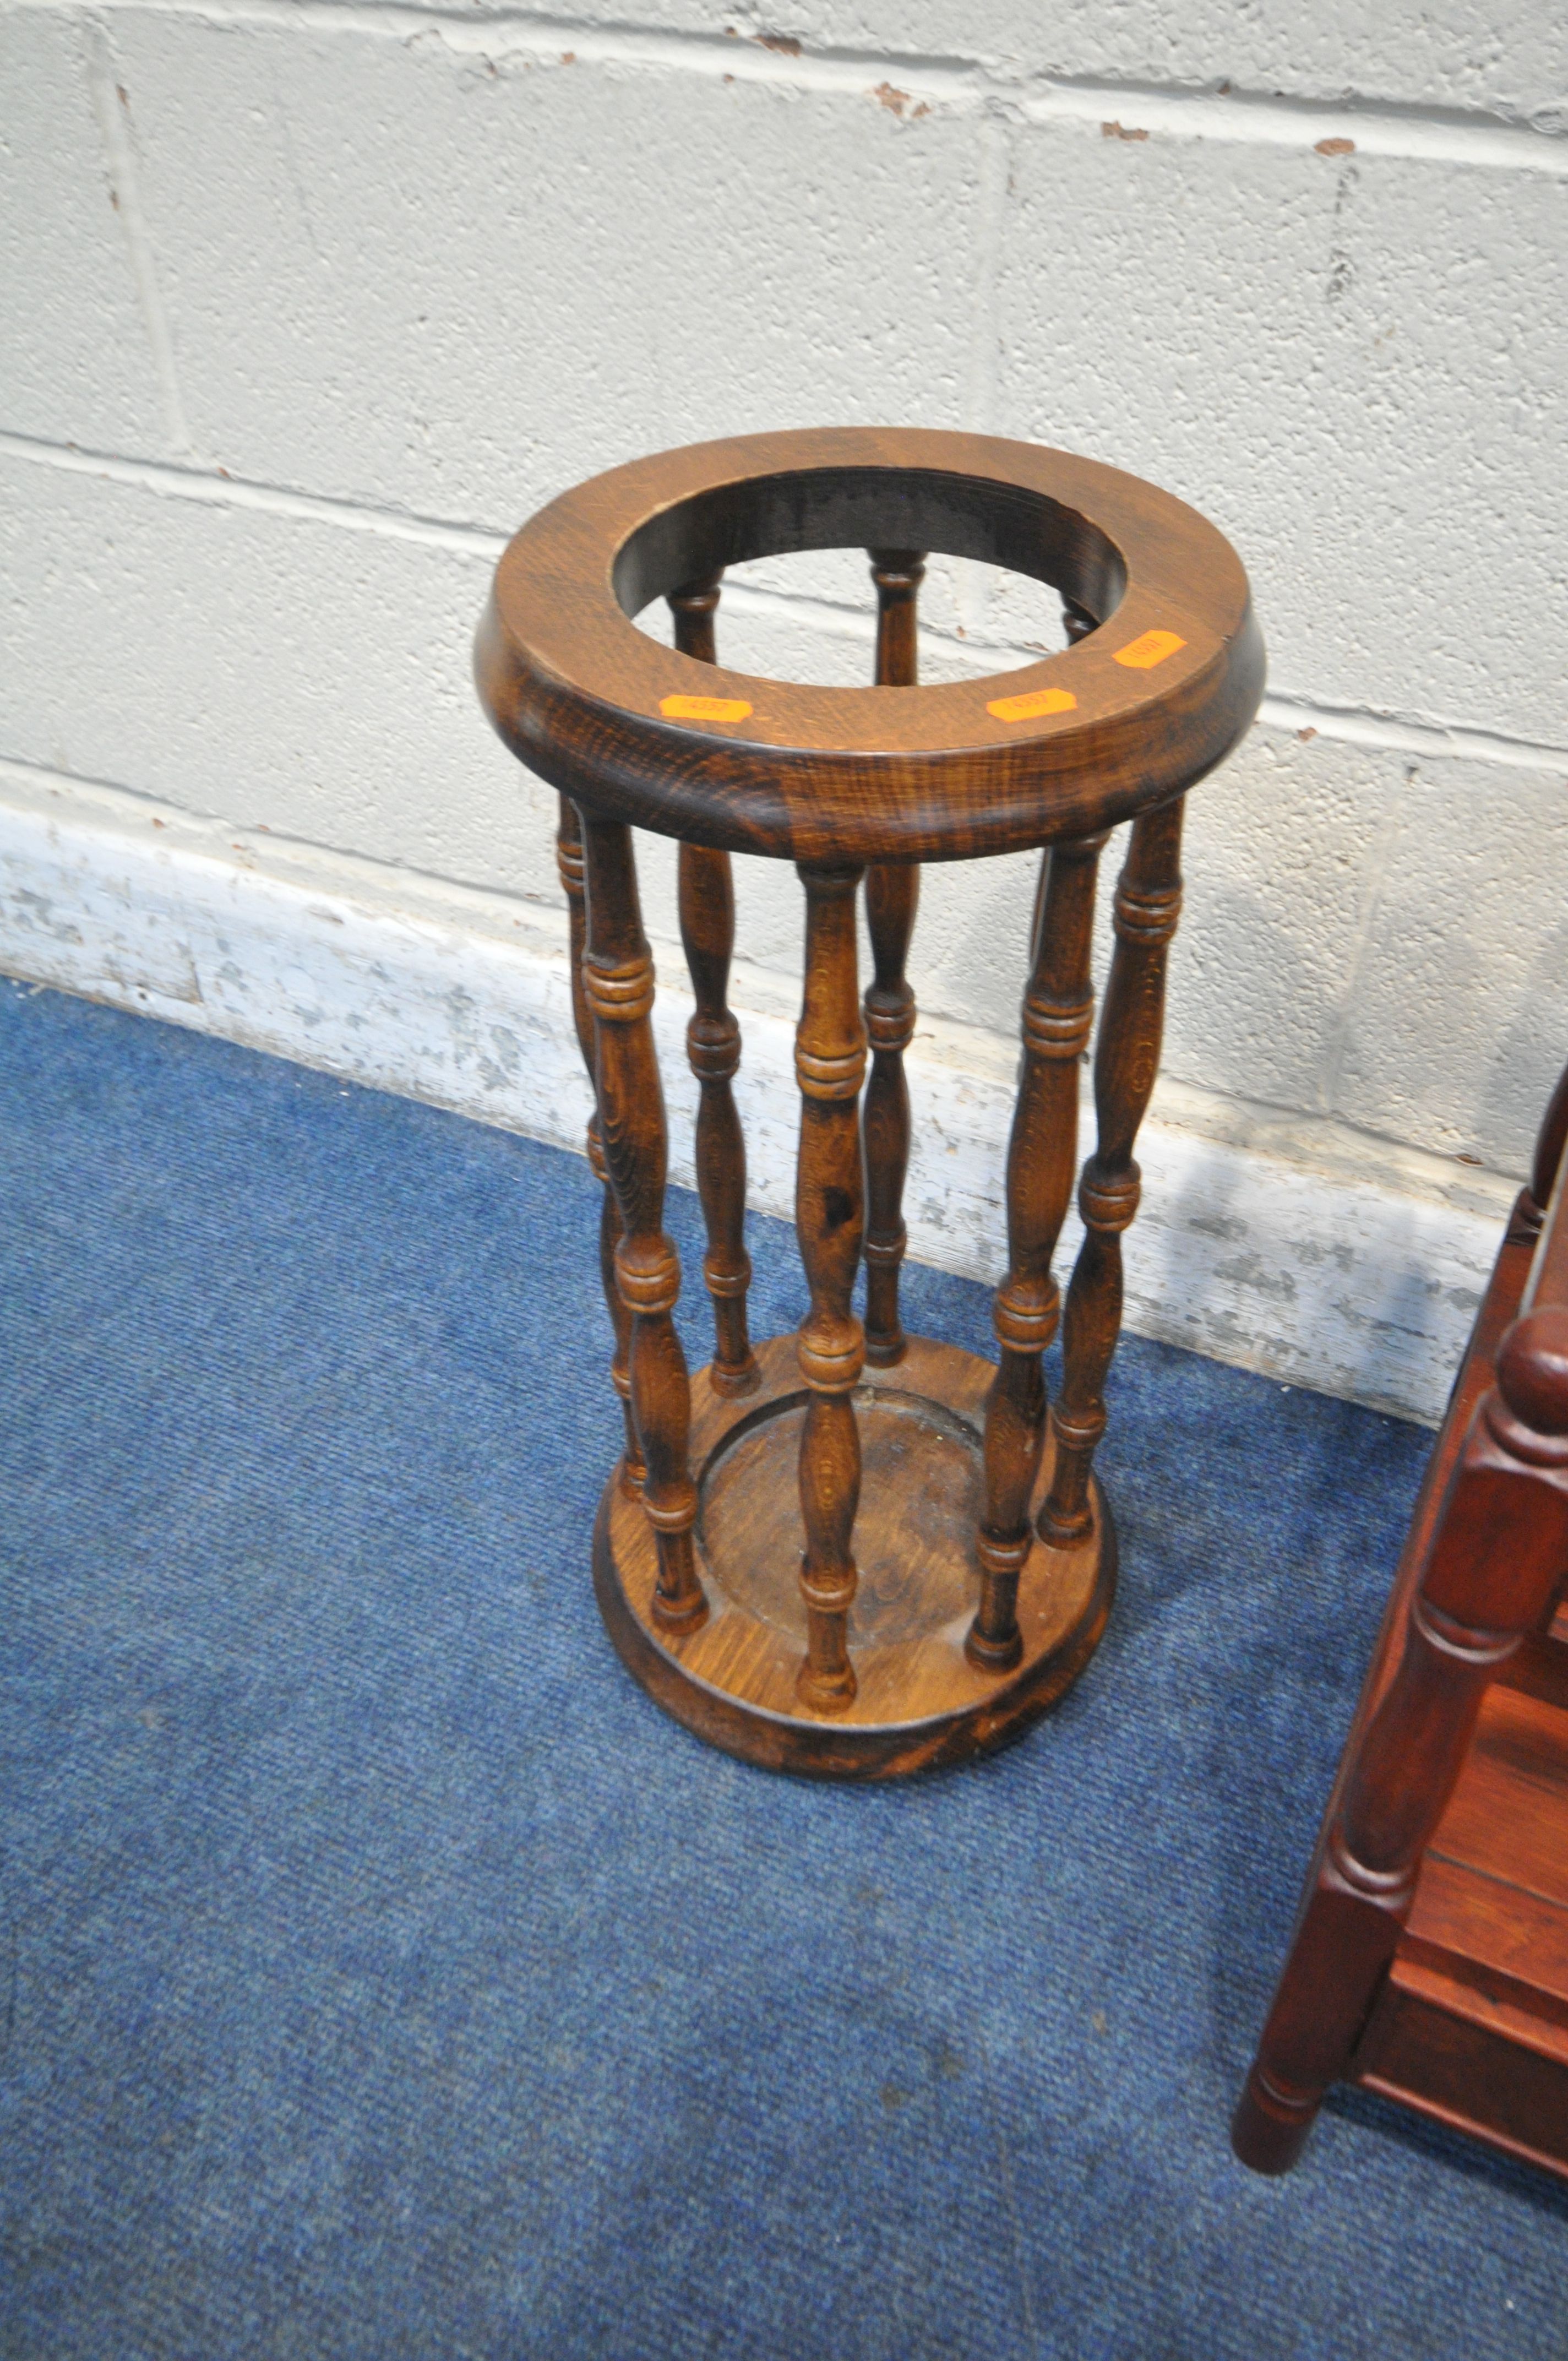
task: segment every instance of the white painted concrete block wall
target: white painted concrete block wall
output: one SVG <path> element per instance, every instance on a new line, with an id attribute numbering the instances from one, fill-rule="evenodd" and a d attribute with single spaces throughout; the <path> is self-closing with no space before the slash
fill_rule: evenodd
<path id="1" fill-rule="evenodd" d="M 1154 478 L 1216 518 L 1251 569 L 1271 656 L 1271 697 L 1246 747 L 1196 795 L 1166 1057 L 1146 1162 L 1169 1183 L 1131 1248 L 1137 1324 L 1287 1375 L 1431 1415 L 1568 1034 L 1568 18 L 1543 0 L 1173 5 L 1173 0 L 778 0 L 763 14 L 689 0 L 589 0 L 573 9 L 384 6 L 374 0 L 55 0 L 0 5 L 4 680 L 0 686 L 0 961 L 558 1137 L 580 1121 L 561 984 L 553 799 L 490 742 L 472 699 L 466 647 L 489 567 L 508 531 L 574 478 L 663 444 L 765 426 L 891 418 L 1060 442 Z M 916 1180 L 916 1249 L 964 1268 L 992 1268 L 1030 874 L 1005 862 L 928 873 L 915 963 L 929 1140 Z M 806 677 L 864 677 L 870 616 L 858 559 L 749 567 L 725 600 L 726 659 Z M 1059 628 L 1037 599 L 978 567 L 933 566 L 924 659 L 932 675 L 1016 663 Z M 740 974 L 756 1078 L 782 1093 L 800 929 L 793 877 L 742 862 Z M 760 1201 L 788 1206 L 788 1105 L 780 1098 L 753 1163 Z M 650 920 L 662 949 L 674 940 L 669 848 L 648 843 Z"/>

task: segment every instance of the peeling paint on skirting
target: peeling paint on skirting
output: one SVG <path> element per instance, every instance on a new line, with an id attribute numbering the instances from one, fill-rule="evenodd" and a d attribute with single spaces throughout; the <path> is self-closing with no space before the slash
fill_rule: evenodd
<path id="1" fill-rule="evenodd" d="M 393 872 L 314 848 L 279 851 L 212 823 L 153 818 L 152 807 L 108 791 L 17 791 L 0 806 L 0 967 L 580 1150 L 588 1104 L 573 1027 L 560 913 Z M 1438 1419 L 1497 1243 L 1497 1224 L 1482 1213 L 1313 1170 L 1168 1125 L 1147 1124 L 1140 1139 L 1144 1202 L 1126 1246 L 1128 1327 L 1269 1375 L 1430 1422 Z M 1001 1191 L 1012 1094 L 998 1080 L 911 1054 L 916 1143 L 905 1202 L 913 1256 L 987 1281 L 1000 1276 L 1003 1235 Z M 795 1112 L 792 1027 L 783 1017 L 740 1010 L 746 1046 L 737 1092 L 747 1137 L 751 1202 L 787 1218 L 793 1208 Z M 654 1010 L 670 1112 L 672 1177 L 689 1185 L 695 1090 L 683 1049 L 687 997 L 665 985 Z M 1069 1224 L 1061 1268 L 1077 1246 Z"/>

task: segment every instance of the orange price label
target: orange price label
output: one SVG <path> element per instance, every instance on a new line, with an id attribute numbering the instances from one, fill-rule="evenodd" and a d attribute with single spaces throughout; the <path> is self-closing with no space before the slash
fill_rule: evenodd
<path id="1" fill-rule="evenodd" d="M 1114 661 L 1128 668 L 1149 669 L 1162 663 L 1187 644 L 1182 637 L 1169 631 L 1157 629 L 1146 631 L 1135 641 L 1115 653 Z"/>
<path id="2" fill-rule="evenodd" d="M 660 711 L 665 718 L 702 721 L 738 722 L 751 716 L 754 708 L 747 700 L 690 695 L 669 695 L 661 699 Z"/>
<path id="3" fill-rule="evenodd" d="M 986 708 L 990 714 L 1004 721 L 1018 721 L 1077 709 L 1077 699 L 1072 692 L 1058 686 L 994 699 L 989 702 Z"/>

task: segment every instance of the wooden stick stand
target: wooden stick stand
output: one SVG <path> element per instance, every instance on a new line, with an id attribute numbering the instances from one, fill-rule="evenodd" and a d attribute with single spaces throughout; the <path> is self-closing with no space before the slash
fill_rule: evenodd
<path id="1" fill-rule="evenodd" d="M 1261 653 L 1240 567 L 1212 528 L 1144 485 L 1058 455 L 974 439 L 847 430 L 670 453 L 581 487 L 523 531 L 503 562 L 477 652 L 482 695 L 509 743 L 561 787 L 559 856 L 572 917 L 575 1015 L 596 1094 L 588 1155 L 604 1188 L 600 1259 L 626 1446 L 604 1489 L 593 1543 L 594 1580 L 604 1620 L 627 1666 L 664 1708 L 707 1740 L 762 1766 L 868 1780 L 968 1759 L 1019 1734 L 1081 1673 L 1103 1632 L 1117 1575 L 1114 1528 L 1093 1467 L 1122 1311 L 1122 1240 L 1139 1202 L 1135 1143 L 1158 1064 L 1168 948 L 1178 923 L 1183 793 L 1234 743 L 1261 693 Z M 1007 1272 L 995 1296 L 996 1363 L 905 1332 L 899 1301 L 913 1111 L 903 1062 L 916 1020 L 907 973 L 923 861 L 1045 845 L 1031 942 L 1018 945 L 1024 1056 L 1006 1169 Z M 793 860 L 806 901 L 796 1224 L 808 1305 L 797 1334 L 752 1343 L 748 1318 L 744 1146 L 732 1088 L 743 1045 L 727 996 L 735 931 L 732 848 Z M 866 547 L 879 609 L 874 686 L 820 692 L 723 673 L 714 644 L 723 564 L 744 553 L 838 540 Z M 696 1151 L 713 1358 L 690 1378 L 674 1319 L 682 1274 L 663 1219 L 668 1142 L 651 1019 L 654 972 L 639 906 L 632 821 L 678 838 L 680 928 L 696 1004 L 686 1044 L 699 1088 Z M 1063 595 L 1069 652 L 1006 681 L 919 688 L 916 620 L 927 528 L 951 549 L 1041 572 Z M 1095 1030 L 1091 958 L 1099 862 L 1113 825 L 1132 821 L 1113 906 L 1114 952 L 1094 1058 L 1095 1146 L 1079 1171 L 1079 1078 Z M 1052 1265 L 1076 1179 L 1085 1233 L 1063 1307 Z M 655 596 L 674 613 L 673 653 L 624 621 Z M 1048 1405 L 1042 1356 L 1064 1325 L 1060 1399 Z M 861 886 L 872 968 L 862 1003 L 858 968 Z"/>
<path id="2" fill-rule="evenodd" d="M 1001 1366 L 904 1332 L 897 1305 L 911 1115 L 902 1063 L 916 1009 L 904 972 L 918 898 L 914 864 L 803 864 L 806 968 L 795 1058 L 802 1104 L 795 1221 L 811 1305 L 799 1334 L 751 1349 L 747 1334 L 743 1144 L 730 1091 L 741 1042 L 724 994 L 734 939 L 729 855 L 681 846 L 680 917 L 697 1006 L 688 1035 L 701 1089 L 696 1157 L 715 1318 L 715 1358 L 689 1385 L 696 1519 L 657 1502 L 630 1454 L 608 1482 L 595 1534 L 594 1572 L 601 1610 L 625 1664 L 666 1709 L 709 1741 L 765 1766 L 837 1777 L 883 1777 L 968 1758 L 1015 1737 L 1073 1682 L 1100 1642 L 1115 1585 L 1115 1532 L 1091 1463 L 1106 1419 L 1100 1395 L 1121 1322 L 1120 1237 L 1138 1202 L 1132 1148 L 1157 1066 L 1167 948 L 1179 910 L 1180 801 L 1136 822 L 1115 912 L 1117 942 L 1095 1071 L 1100 1137 L 1080 1191 L 1087 1233 L 1073 1276 L 1063 1402 L 1048 1422 L 1041 1358 L 1059 1323 L 1059 1293 L 1050 1267 L 1075 1176 L 1079 1063 L 1092 1032 L 1091 927 L 1102 833 L 1046 852 L 1023 1015 L 1024 1067 L 1006 1173 L 1010 1268 L 994 1303 Z M 650 1032 L 651 966 L 637 906 L 629 829 L 576 815 L 563 799 L 562 851 L 580 834 L 607 909 L 588 941 L 586 998 L 598 1021 L 598 1134 L 622 1145 L 606 1201 L 663 1272 L 674 1254 L 656 1224 L 664 1166 L 663 1118 Z M 879 683 L 913 686 L 920 553 L 875 551 Z M 712 663 L 717 577 L 671 593 L 677 647 Z M 665 1399 L 638 1394 L 637 1309 L 621 1312 L 633 1436 L 671 1423 Z M 875 970 L 862 1020 L 857 998 L 856 894 L 863 873 Z M 861 1260 L 866 1263 L 870 1337 L 850 1303 Z M 612 994 L 595 965 L 595 941 L 621 979 Z M 672 1329 L 657 1349 L 661 1374 L 679 1357 Z M 861 1124 L 869 1029 L 875 1062 Z"/>

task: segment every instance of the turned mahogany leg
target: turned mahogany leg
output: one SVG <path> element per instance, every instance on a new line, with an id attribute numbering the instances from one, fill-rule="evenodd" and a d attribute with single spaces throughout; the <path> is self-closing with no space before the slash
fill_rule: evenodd
<path id="1" fill-rule="evenodd" d="M 795 1058 L 802 1099 L 795 1222 L 811 1303 L 798 1339 L 799 1365 L 810 1392 L 799 1454 L 799 1487 L 806 1543 L 800 1577 L 807 1620 L 807 1650 L 798 1678 L 802 1701 L 819 1710 L 841 1709 L 853 1699 L 857 1684 L 848 1651 L 848 1618 L 858 1581 L 851 1541 L 861 1484 L 861 1445 L 851 1397 L 864 1363 L 863 1330 L 850 1305 L 861 1246 L 862 1189 L 857 1102 L 865 1065 L 865 1038 L 856 998 L 856 891 L 861 873 L 859 865 L 800 868 L 806 896 L 806 973 Z"/>
<path id="2" fill-rule="evenodd" d="M 597 1108 L 587 1126 L 587 1145 L 590 1167 L 602 1188 L 599 1237 L 599 1262 L 602 1286 L 615 1339 L 611 1368 L 612 1381 L 621 1404 L 625 1433 L 624 1474 L 633 1488 L 641 1488 L 645 1470 L 631 1409 L 629 1356 L 631 1321 L 616 1282 L 614 1256 L 621 1233 L 620 1217 L 609 1182 Z M 560 796 L 556 847 L 558 873 L 567 898 L 572 998 L 575 1028 L 591 1084 L 596 1082 L 593 1027 L 584 972 L 586 940 L 584 861 L 577 809 L 567 796 Z"/>
<path id="3" fill-rule="evenodd" d="M 1115 946 L 1095 1055 L 1096 1149 L 1084 1165 L 1079 1200 L 1086 1231 L 1069 1285 L 1064 1323 L 1064 1376 L 1061 1394 L 1051 1413 L 1057 1453 L 1051 1489 L 1038 1520 L 1041 1537 L 1058 1546 L 1085 1539 L 1092 1529 L 1089 1488 L 1092 1457 L 1107 1420 L 1102 1392 L 1119 1333 L 1123 1301 L 1122 1235 L 1136 1214 L 1141 1178 L 1132 1149 L 1157 1077 L 1162 1029 L 1168 951 L 1180 911 L 1179 845 L 1184 804 L 1179 799 L 1135 820 L 1114 901 Z"/>
<path id="4" fill-rule="evenodd" d="M 1328 2086 L 1347 2074 L 1409 1915 L 1423 1856 L 1444 1814 L 1468 1752 L 1487 1685 L 1560 1596 L 1568 1558 L 1568 1310 L 1548 1308 L 1525 1314 L 1506 1333 L 1496 1360 L 1496 1383 L 1477 1406 L 1409 1614 L 1400 1664 L 1349 1765 L 1342 1807 L 1316 1858 L 1289 1958 L 1232 2126 L 1233 2144 L 1242 2160 L 1261 2172 L 1280 2173 L 1295 2163 Z"/>
<path id="5" fill-rule="evenodd" d="M 630 1378 L 633 1411 L 646 1466 L 641 1502 L 655 1535 L 659 1566 L 654 1619 L 672 1634 L 693 1631 L 708 1610 L 696 1569 L 692 1534 L 698 1502 L 688 1467 L 689 1389 L 685 1362 L 671 1314 L 679 1294 L 680 1270 L 674 1246 L 662 1226 L 667 1148 L 663 1097 L 650 1018 L 653 996 L 653 964 L 641 925 L 630 831 L 625 825 L 580 815 L 587 895 L 586 991 L 594 1027 L 599 1121 L 607 1166 L 623 1230 L 613 1257 L 620 1295 L 630 1312 Z"/>
<path id="6" fill-rule="evenodd" d="M 910 1153 L 910 1108 L 903 1059 L 916 1023 L 916 1003 L 905 972 L 919 894 L 919 868 L 915 863 L 876 863 L 865 872 L 866 909 L 875 972 L 863 1005 L 873 1060 L 861 1115 L 868 1214 L 863 1246 L 867 1275 L 865 1351 L 867 1360 L 878 1367 L 891 1367 L 903 1359 L 907 1346 L 899 1314 L 899 1269 L 907 1245 L 902 1202 Z M 872 550 L 870 569 L 878 592 L 877 685 L 912 686 L 917 683 L 916 599 L 925 571 L 923 552 Z"/>
<path id="7" fill-rule="evenodd" d="M 708 1241 L 703 1273 L 713 1304 L 717 1349 L 709 1376 L 715 1389 L 727 1397 L 748 1393 L 760 1383 L 760 1371 L 749 1342 L 746 1299 L 752 1268 L 744 1246 L 745 1150 L 730 1082 L 740 1062 L 741 1033 L 726 997 L 734 936 L 734 900 L 730 859 L 727 852 L 682 843 L 677 862 L 680 928 L 697 1007 L 687 1027 L 688 1060 L 701 1087 L 696 1135 L 696 1178 Z M 714 614 L 719 598 L 719 577 L 714 577 L 685 586 L 669 596 L 677 648 L 700 661 L 715 662 Z"/>
<path id="8" fill-rule="evenodd" d="M 1047 1406 L 1041 1356 L 1057 1331 L 1060 1299 L 1050 1264 L 1070 1198 L 1077 1162 L 1078 1066 L 1092 1025 L 1091 948 L 1095 883 L 1103 834 L 1058 846 L 1044 854 L 1030 979 L 1023 1004 L 1024 1060 L 1007 1162 L 1008 1272 L 995 1297 L 993 1318 L 1001 1349 L 997 1372 L 988 1401 L 984 1442 L 986 1500 L 977 1544 L 981 1575 L 981 1603 L 965 1643 L 970 1661 L 987 1670 L 1007 1670 L 1023 1653 L 1015 1610 L 1018 1582 L 1032 1543 L 1028 1510 L 1043 1448 Z"/>

